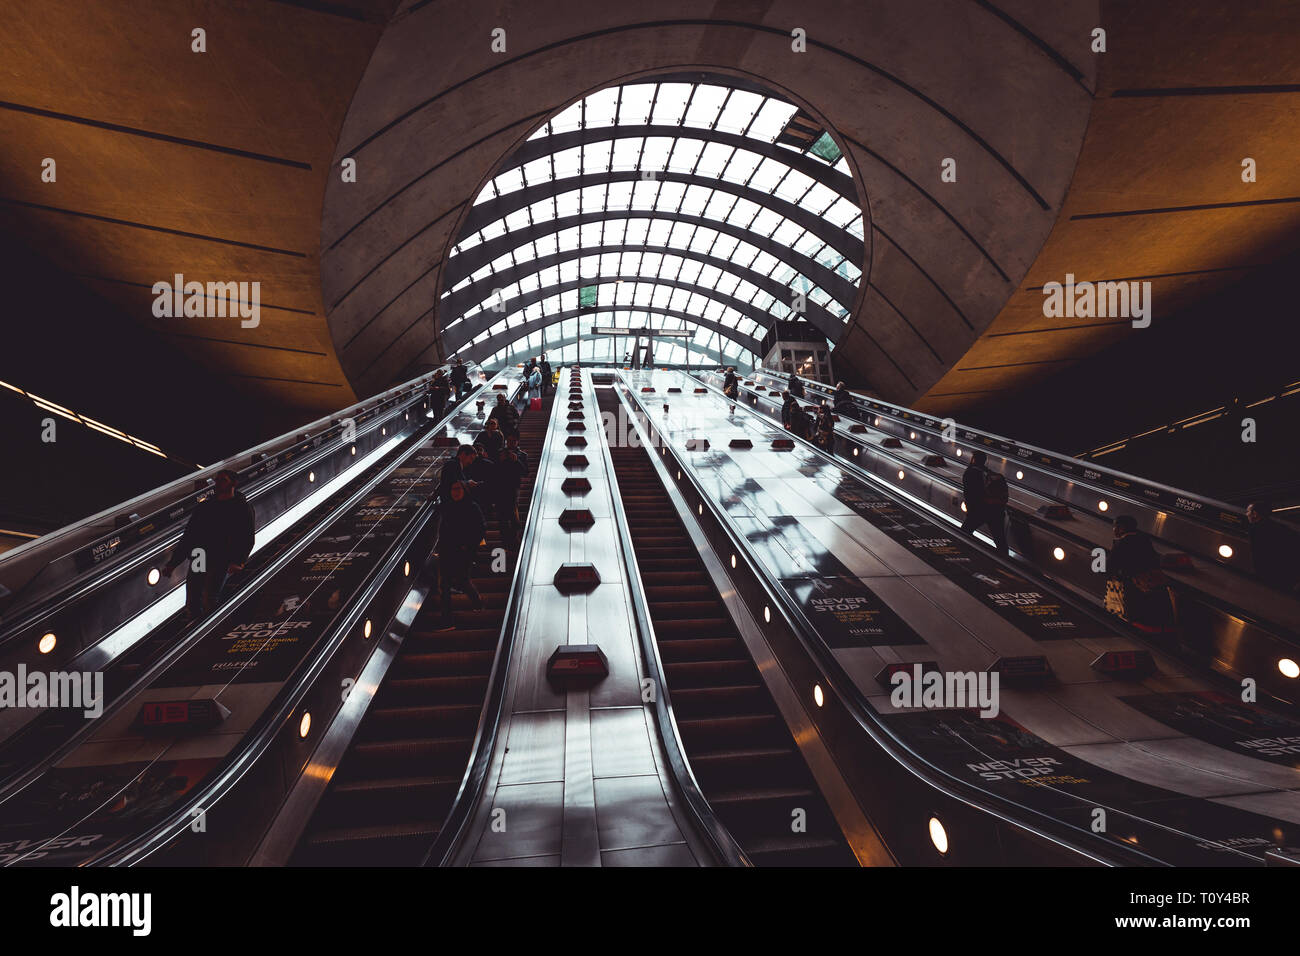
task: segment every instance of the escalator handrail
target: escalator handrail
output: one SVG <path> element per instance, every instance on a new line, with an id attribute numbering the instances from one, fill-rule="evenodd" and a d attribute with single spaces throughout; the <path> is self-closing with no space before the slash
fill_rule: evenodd
<path id="1" fill-rule="evenodd" d="M 176 644 L 135 678 L 132 683 L 121 691 L 115 701 L 109 703 L 100 718 L 101 722 L 129 704 L 152 679 L 163 672 L 200 641 L 234 608 L 252 596 L 301 551 L 300 545 L 296 542 L 239 585 L 236 590 Z M 372 476 L 359 490 L 347 494 L 342 488 L 334 496 L 344 495 L 344 500 L 330 508 L 328 512 L 313 518 L 329 501 L 324 501 L 302 520 L 309 521 L 311 529 L 300 535 L 300 540 L 308 542 L 323 533 L 341 509 L 345 509 L 366 495 L 372 487 L 416 446 L 408 439 L 403 446 L 393 449 L 387 463 L 378 461 L 368 468 Z M 7 779 L 0 782 L 0 802 L 10 793 L 25 785 L 38 774 L 73 750 L 94 727 L 88 724 L 59 746 L 53 754 Z M 442 419 L 426 427 L 424 434 L 436 433 L 445 427 L 465 403 L 472 399 L 472 392 L 464 401 L 448 408 Z M 411 437 L 416 439 L 421 433 L 418 429 Z"/>
<path id="2" fill-rule="evenodd" d="M 13 548 L 0 555 L 0 573 L 30 559 L 39 551 L 56 551 L 35 571 L 3 597 L 6 607 L 18 606 L 18 601 L 55 564 L 142 525 L 161 520 L 160 526 L 148 532 L 151 538 L 183 518 L 189 511 L 174 514 L 178 507 L 192 506 L 208 489 L 194 489 L 195 481 L 209 479 L 225 468 L 241 473 L 249 488 L 255 488 L 260 478 L 278 472 L 278 463 L 299 460 L 298 456 L 325 443 L 333 432 L 341 431 L 342 419 L 371 418 L 391 408 L 399 411 L 403 401 L 415 403 L 438 370 L 431 372 L 276 437 L 144 493 Z M 122 515 L 127 515 L 142 502 L 148 502 L 149 512 L 133 522 L 90 536 L 77 537 L 77 532 L 85 532 Z M 110 565 L 97 563 L 54 586 L 61 592 L 72 587 L 88 575 Z M 124 557 L 134 552 L 134 543 L 113 558 Z M 35 605 L 40 597 L 27 601 L 27 606 Z M 249 461 L 262 453 L 266 458 Z"/>
<path id="3" fill-rule="evenodd" d="M 0 647 L 25 638 L 30 630 L 40 627 L 42 622 L 65 612 L 101 588 L 123 576 L 133 574 L 141 567 L 167 553 L 182 536 L 184 524 L 192 512 L 191 508 L 174 520 L 161 526 L 139 542 L 124 550 L 111 561 L 93 567 L 64 583 L 50 594 L 19 609 L 18 615 L 0 621 Z M 291 468 L 274 468 L 261 474 L 258 480 L 241 489 L 251 504 L 283 483 L 336 451 L 335 447 L 323 442 L 304 457 L 295 457 Z M 392 414 L 387 417 L 375 417 L 358 430 L 357 435 L 368 434 L 420 401 L 421 395 L 418 391 L 411 394 L 404 405 L 400 401 L 388 409 Z M 444 421 L 478 393 L 477 388 L 460 401 L 449 404 L 444 413 Z M 208 488 L 192 494 L 197 499 L 211 493 Z M 276 520 L 276 516 L 263 523 L 263 528 Z"/>
<path id="4" fill-rule="evenodd" d="M 669 685 L 659 651 L 658 643 L 632 541 L 631 531 L 623 504 L 606 432 L 601 428 L 602 437 L 599 443 L 611 493 L 612 515 L 617 531 L 637 636 L 649 676 L 657 690 L 654 703 L 656 722 L 668 765 L 678 789 L 685 799 L 687 809 L 718 861 L 727 866 L 753 866 L 752 862 L 730 832 L 718 818 L 698 784 L 683 745 L 671 700 Z M 612 393 L 621 401 L 615 389 Z"/>
<path id="5" fill-rule="evenodd" d="M 1238 524 L 1212 521 L 1201 513 L 1174 508 L 1180 518 L 1208 526 L 1242 540 L 1246 539 L 1244 509 L 1229 503 L 1112 469 L 966 425 L 956 424 L 959 434 L 963 432 L 972 437 L 956 443 L 971 449 L 985 451 L 991 448 L 1008 460 L 1117 497 L 1126 497 L 1136 505 L 1150 507 L 1153 502 L 1119 492 L 1113 487 L 1096 486 L 1083 474 L 1086 470 L 1129 483 L 1134 489 L 1150 488 L 1164 495 L 1188 500 L 1240 519 Z M 942 424 L 942 418 L 882 400 L 853 393 L 852 397 L 856 408 L 868 408 L 874 413 L 883 412 L 897 419 L 907 419 L 909 427 L 920 428 L 931 434 L 937 434 L 933 423 Z M 804 386 L 829 397 L 834 391 L 821 383 L 804 380 Z M 753 377 L 764 376 L 773 381 L 784 382 L 782 376 L 767 370 L 755 370 Z M 1049 462 L 1017 456 L 1019 450 L 1049 459 Z M 1053 466 L 1057 462 L 1063 462 L 1079 470 L 1075 472 Z"/>
<path id="6" fill-rule="evenodd" d="M 362 416 L 367 423 L 360 435 L 373 429 L 376 417 L 388 410 L 399 411 L 418 401 L 434 372 L 385 392 L 161 486 L 8 551 L 0 556 L 0 571 L 31 559 L 40 551 L 56 551 L 18 586 L 12 586 L 3 600 L 6 622 L 17 609 L 26 619 L 48 613 L 41 609 L 84 583 L 89 575 L 102 574 L 105 569 L 131 563 L 138 556 L 139 544 L 154 540 L 185 520 L 199 500 L 209 492 L 208 488 L 195 489 L 193 484 L 229 467 L 244 476 L 241 485 L 256 493 L 269 486 L 261 479 L 296 473 L 320 456 L 302 459 L 301 455 L 323 446 L 334 433 L 341 432 L 343 419 Z M 105 562 L 93 564 L 58 584 L 47 594 L 24 599 L 52 566 L 140 527 L 148 527 L 147 532 Z M 76 537 L 77 532 L 83 532 L 112 518 L 129 513 L 141 502 L 149 502 L 149 513 L 111 531 L 99 531 L 92 537 Z M 278 464 L 294 461 L 294 469 L 280 469 Z M 267 457 L 248 462 L 261 453 Z"/>
<path id="7" fill-rule="evenodd" d="M 1292 634 L 1283 626 L 1265 619 L 1246 609 L 1200 589 L 1193 583 L 1170 577 L 1170 583 L 1175 589 L 1195 596 L 1198 601 L 1255 628 L 1269 633 L 1284 643 L 1300 645 L 1300 635 Z M 1045 520 L 1035 513 L 1012 507 L 1010 503 L 1006 508 L 1008 516 L 1014 515 L 1030 524 L 1043 528 L 1077 546 L 1091 550 L 1098 545 L 1074 533 L 1063 525 Z M 904 468 L 917 469 L 917 464 L 896 454 L 883 446 L 870 445 L 857 435 L 840 433 L 836 436 L 842 441 L 854 443 L 859 447 L 869 449 L 870 453 Z M 935 471 L 923 465 L 919 467 L 933 481 L 955 494 L 965 494 L 955 476 Z M 848 457 L 843 458 L 831 455 L 832 460 L 861 474 L 870 482 L 875 478 L 859 464 Z M 1041 577 L 1052 580 L 1046 573 L 1025 562 L 1011 568 L 1019 571 L 1032 570 Z M 1249 577 L 1245 572 L 1238 568 L 1217 565 L 1229 572 Z M 1033 493 L 1049 500 L 1054 500 L 1040 490 L 1034 488 Z M 705 381 L 704 386 L 721 395 L 716 386 Z"/>
<path id="8" fill-rule="evenodd" d="M 488 684 L 467 765 L 453 803 L 421 865 L 428 867 L 450 866 L 467 835 L 467 829 L 488 779 L 499 734 L 510 664 L 519 628 L 521 607 L 529 582 L 527 573 L 536 542 L 540 536 L 542 498 L 545 488 L 544 478 L 553 459 L 568 449 L 558 448 L 550 439 L 551 428 L 564 404 L 559 400 L 558 387 L 552 393 L 555 397 L 537 463 L 526 522 L 521 535 L 516 564 Z"/>
<path id="9" fill-rule="evenodd" d="M 256 720 L 224 762 L 214 779 L 187 794 L 167 816 L 140 834 L 91 858 L 85 865 L 134 865 L 161 849 L 191 826 L 194 807 L 212 808 L 252 769 L 269 749 L 286 723 L 290 721 L 345 637 L 361 619 L 367 606 L 406 557 L 408 550 L 437 511 L 437 498 L 429 497 L 420 504 L 398 537 L 390 543 L 382 560 L 373 567 L 345 607 L 341 608 L 318 640 L 316 647 L 290 674 L 270 704 Z M 360 500 L 422 445 L 420 437 L 438 431 L 436 427 L 415 435 L 406 448 L 377 470 L 358 493 L 348 497 L 349 501 L 330 512 L 336 517 L 353 502 Z"/>
<path id="10" fill-rule="evenodd" d="M 791 602 L 765 565 L 753 556 L 749 543 L 733 526 L 729 519 L 710 504 L 735 553 L 742 556 L 768 597 L 773 613 L 782 617 L 803 648 L 825 676 L 831 694 L 837 698 L 862 730 L 909 772 L 946 795 L 1080 855 L 1107 864 L 1164 865 L 1161 861 L 1134 847 L 1113 845 L 1095 846 L 1078 842 L 1077 837 L 1093 837 L 1090 833 L 1033 808 L 971 785 L 931 762 L 888 727 L 828 648 L 807 616 Z M 682 468 L 683 475 L 701 501 L 713 501 L 691 468 Z M 620 384 L 634 404 L 640 405 L 640 399 L 631 386 L 620 379 Z M 634 417 L 635 427 L 647 441 L 639 416 Z M 820 450 L 808 445 L 809 450 L 824 455 Z"/>

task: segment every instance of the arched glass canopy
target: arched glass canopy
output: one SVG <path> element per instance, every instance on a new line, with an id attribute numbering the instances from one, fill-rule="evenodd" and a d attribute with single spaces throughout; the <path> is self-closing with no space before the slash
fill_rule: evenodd
<path id="1" fill-rule="evenodd" d="M 770 91 L 734 78 L 694 74 L 623 85 L 596 92 L 559 113 L 528 139 L 478 195 L 447 263 L 439 308 L 444 352 L 495 367 L 547 351 L 553 362 L 621 362 L 632 341 L 628 337 L 592 335 L 593 327 L 691 330 L 691 337 L 656 340 L 655 361 L 660 364 L 753 364 L 761 338 L 773 321 L 795 318 L 792 307 L 801 293 L 805 317 L 833 345 L 851 314 L 865 256 L 862 211 L 848 167 L 831 135 L 800 109 Z"/>

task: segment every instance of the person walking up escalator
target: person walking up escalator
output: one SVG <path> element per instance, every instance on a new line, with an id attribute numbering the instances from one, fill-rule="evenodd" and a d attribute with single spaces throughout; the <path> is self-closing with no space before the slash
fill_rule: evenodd
<path id="1" fill-rule="evenodd" d="M 1007 498 L 1005 479 L 998 475 L 993 488 L 989 489 L 990 475 L 986 468 L 987 456 L 983 451 L 975 451 L 972 456 L 972 461 L 963 474 L 963 486 L 966 515 L 960 530 L 971 535 L 982 525 L 987 525 L 998 550 L 1006 554 L 1005 527 L 1005 513 Z"/>
<path id="2" fill-rule="evenodd" d="M 466 394 L 470 391 L 470 387 L 468 375 L 468 369 L 464 364 L 462 359 L 457 358 L 451 370 L 451 383 L 455 390 L 455 395 L 458 402 Z"/>
<path id="3" fill-rule="evenodd" d="M 230 575 L 242 570 L 252 550 L 255 539 L 254 514 L 249 502 L 237 489 L 238 477 L 234 471 L 222 470 L 214 476 L 214 492 L 197 505 L 180 540 L 163 570 L 164 578 L 183 562 L 189 567 L 186 579 L 186 615 L 189 620 L 200 618 L 216 608 L 223 588 Z"/>
<path id="4" fill-rule="evenodd" d="M 1108 555 L 1105 604 L 1108 610 L 1144 630 L 1158 631 L 1171 629 L 1174 622 L 1168 578 L 1160 568 L 1160 559 L 1149 539 L 1138 530 L 1136 519 L 1131 515 L 1119 515 L 1113 521 L 1113 546 Z"/>
<path id="5" fill-rule="evenodd" d="M 854 403 L 852 395 L 845 383 L 841 381 L 837 385 L 832 397 L 832 402 L 834 413 L 841 414 L 845 412 L 852 411 Z"/>
<path id="6" fill-rule="evenodd" d="M 456 481 L 451 484 L 448 495 L 440 504 L 440 524 L 437 550 L 439 581 L 441 600 L 441 630 L 454 629 L 455 623 L 451 608 L 451 596 L 453 588 L 467 595 L 472 609 L 477 610 L 484 606 L 480 595 L 472 581 L 471 575 L 478 548 L 484 540 L 486 526 L 482 512 L 470 498 L 464 482 Z"/>

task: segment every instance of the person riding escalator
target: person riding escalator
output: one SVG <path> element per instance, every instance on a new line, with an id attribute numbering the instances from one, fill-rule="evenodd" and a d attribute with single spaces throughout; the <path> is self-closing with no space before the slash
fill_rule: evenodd
<path id="1" fill-rule="evenodd" d="M 471 575 L 478 548 L 484 541 L 486 525 L 482 512 L 469 496 L 464 482 L 457 480 L 451 484 L 448 495 L 440 504 L 440 525 L 437 549 L 439 582 L 441 601 L 441 630 L 454 629 L 455 623 L 451 608 L 451 596 L 453 588 L 469 596 L 471 608 L 477 610 L 484 606 L 480 595 L 473 583 Z"/>
<path id="2" fill-rule="evenodd" d="M 1174 615 L 1170 597 L 1168 578 L 1160 568 L 1160 559 L 1149 539 L 1138 530 L 1136 519 L 1130 515 L 1119 515 L 1113 521 L 1113 546 L 1108 555 L 1105 609 L 1144 630 L 1161 632 L 1174 626 Z"/>

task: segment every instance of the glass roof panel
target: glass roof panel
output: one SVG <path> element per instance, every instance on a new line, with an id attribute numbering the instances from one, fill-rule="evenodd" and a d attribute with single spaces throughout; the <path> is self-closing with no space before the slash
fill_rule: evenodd
<path id="1" fill-rule="evenodd" d="M 567 341 L 556 349 L 574 357 L 581 351 L 573 339 L 596 311 L 620 304 L 625 319 L 689 329 L 692 315 L 758 338 L 773 320 L 789 315 L 788 297 L 775 297 L 756 283 L 769 281 L 799 289 L 834 318 L 847 317 L 851 302 L 838 302 L 828 289 L 844 290 L 861 282 L 861 264 L 844 258 L 845 242 L 828 242 L 769 205 L 774 195 L 861 242 L 863 221 L 845 159 L 829 133 L 809 148 L 774 143 L 798 109 L 777 95 L 730 87 L 724 77 L 712 82 L 651 81 L 604 89 L 565 109 L 528 138 L 531 145 L 552 136 L 582 131 L 581 144 L 505 167 L 475 198 L 475 206 L 496 198 L 492 221 L 476 220 L 476 230 L 458 236 L 445 275 L 458 299 L 444 326 L 470 322 L 464 337 L 495 350 L 494 359 L 530 354 L 541 340 Z M 742 360 L 742 346 L 702 325 L 689 348 L 691 361 Z M 579 308 L 579 282 L 592 302 L 581 317 L 512 344 L 500 338 L 525 334 L 524 324 Z M 547 292 L 560 284 L 571 285 L 502 317 L 491 308 L 498 290 L 505 301 Z M 679 128 L 681 136 L 611 136 L 613 126 L 640 132 L 647 124 Z M 607 355 L 627 346 L 587 337 L 580 349 Z M 553 184 L 555 191 L 519 208 L 519 190 Z M 580 215 L 592 221 L 556 232 L 551 221 Z M 602 181 L 605 172 L 641 172 L 641 177 L 615 182 Z M 681 343 L 656 344 L 656 355 L 686 353 Z M 746 137 L 752 149 L 716 140 L 716 134 Z M 724 189 L 666 178 L 686 176 L 729 185 Z M 482 252 L 457 264 L 485 242 L 493 242 L 488 266 Z M 744 313 L 713 298 L 713 294 L 743 303 Z M 578 189 L 580 174 L 601 181 Z M 647 307 L 672 310 L 683 315 L 643 312 Z M 552 257 L 542 270 L 531 264 L 542 257 Z"/>

